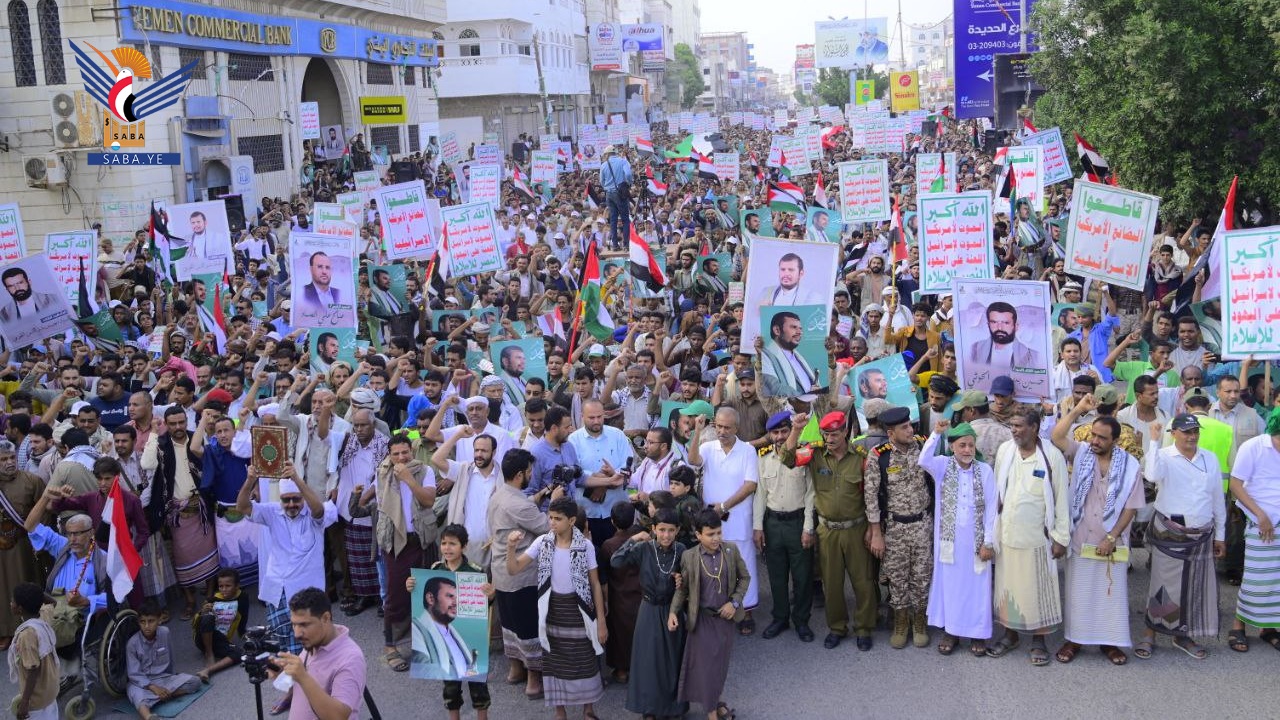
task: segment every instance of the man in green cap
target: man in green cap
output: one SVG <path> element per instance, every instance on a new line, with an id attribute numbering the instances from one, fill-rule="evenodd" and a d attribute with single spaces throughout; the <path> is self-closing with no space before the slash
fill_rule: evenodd
<path id="1" fill-rule="evenodd" d="M 975 433 L 977 450 L 984 458 L 993 459 L 1000 445 L 1012 439 L 1012 434 L 1008 427 L 991 417 L 988 397 L 982 390 L 966 390 L 959 394 L 954 406 L 957 422 L 968 424 Z"/>
<path id="2" fill-rule="evenodd" d="M 1107 291 L 1103 291 L 1099 294 L 1103 304 L 1102 312 L 1103 320 L 1098 320 L 1099 309 L 1093 303 L 1082 303 L 1077 306 L 1077 313 L 1080 319 L 1080 327 L 1068 335 L 1077 339 L 1087 346 L 1091 364 L 1098 368 L 1103 382 L 1112 382 L 1112 375 L 1110 369 L 1102 366 L 1108 354 L 1111 336 L 1120 325 L 1120 318 L 1113 313 L 1114 307 Z M 1107 305 L 1113 305 L 1109 311 Z"/>
<path id="3" fill-rule="evenodd" d="M 995 530 L 999 504 L 994 472 L 991 466 L 977 457 L 977 433 L 967 422 L 952 427 L 944 420 L 938 422 L 921 451 L 920 464 L 936 484 L 934 515 L 934 559 L 928 605 L 928 623 L 945 631 L 937 649 L 944 655 L 950 655 L 960 638 L 971 638 L 970 653 L 978 658 L 986 653 L 986 640 L 992 633 L 991 593 Z M 936 453 L 944 433 L 953 453 L 950 458 Z"/>

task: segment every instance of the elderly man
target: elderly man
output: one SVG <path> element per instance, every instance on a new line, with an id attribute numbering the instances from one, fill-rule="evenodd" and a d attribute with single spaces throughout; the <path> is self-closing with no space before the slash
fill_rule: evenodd
<path id="1" fill-rule="evenodd" d="M 1044 639 L 1062 620 L 1058 574 L 1052 560 L 1063 557 L 1071 540 L 1067 492 L 1069 480 L 1065 459 L 1057 448 L 1044 446 L 1038 437 L 1042 419 L 1037 409 L 1024 407 L 1015 411 L 1010 421 L 1013 440 L 1002 445 L 997 453 L 994 465 L 1000 509 L 997 527 L 993 601 L 996 621 L 1005 627 L 1007 633 L 986 651 L 990 657 L 1002 657 L 1019 646 L 1019 630 L 1033 634 L 1029 656 L 1032 665 L 1043 666 L 1050 662 Z"/>
<path id="2" fill-rule="evenodd" d="M 1012 434 L 1008 427 L 991 417 L 989 401 L 986 394 L 979 390 L 967 390 L 958 394 L 957 399 L 953 407 L 955 424 L 968 424 L 975 434 L 977 450 L 983 461 L 989 463 L 994 460 L 998 447 L 1012 438 Z"/>
<path id="3" fill-rule="evenodd" d="M 623 360 L 629 356 L 624 355 L 611 363 L 606 373 L 606 382 L 603 397 L 611 399 L 622 410 L 624 434 L 630 439 L 642 436 L 654 425 L 655 417 L 649 413 L 650 400 L 653 391 L 645 385 L 649 375 L 640 364 L 632 364 L 625 369 L 625 388 L 617 388 L 618 376 L 622 374 Z"/>
<path id="4" fill-rule="evenodd" d="M 107 569 L 105 552 L 93 542 L 94 531 L 92 518 L 84 514 L 74 514 L 64 521 L 62 535 L 40 521 L 49 509 L 50 503 L 61 496 L 61 492 L 53 486 L 47 486 L 25 519 L 23 527 L 28 534 L 35 551 L 48 551 L 54 558 L 45 586 L 46 592 L 56 596 L 66 595 L 69 606 L 85 611 L 87 617 L 107 607 L 110 580 Z"/>
<path id="5" fill-rule="evenodd" d="M 381 595 L 372 520 L 367 517 L 353 517 L 351 510 L 353 494 L 358 500 L 363 490 L 370 485 L 376 470 L 389 454 L 389 437 L 375 430 L 372 412 L 359 409 L 352 417 L 353 432 L 344 434 L 338 454 L 338 469 L 336 486 L 331 490 L 343 526 L 342 551 L 337 554 L 344 572 L 343 600 L 340 607 L 347 616 L 354 616 L 378 604 Z"/>
<path id="6" fill-rule="evenodd" d="M 763 639 L 773 639 L 794 622 L 797 635 L 803 642 L 813 642 L 814 636 L 809 626 L 813 590 L 812 549 L 814 541 L 814 488 L 806 469 L 785 466 L 780 452 L 792 429 L 791 412 L 782 411 L 769 417 L 766 424 L 767 437 L 770 443 L 759 451 L 759 483 L 753 505 L 753 533 L 756 549 L 765 553 L 773 602 L 772 621 L 762 633 Z"/>
<path id="7" fill-rule="evenodd" d="M 31 541 L 27 534 L 19 530 L 44 491 L 45 483 L 33 474 L 18 470 L 14 444 L 0 438 L 0 541 L 0 578 L 0 597 L 12 598 L 14 588 L 25 582 L 34 582 L 39 576 Z M 13 613 L 2 613 L 0 617 L 0 648 L 7 649 L 18 625 Z"/>
<path id="8" fill-rule="evenodd" d="M 1063 664 L 1072 661 L 1083 645 L 1097 644 L 1112 664 L 1118 666 L 1127 663 L 1127 656 L 1121 648 L 1132 647 L 1129 620 L 1126 562 L 1130 525 L 1140 508 L 1145 505 L 1142 485 L 1140 461 L 1119 447 L 1120 425 L 1114 418 L 1100 417 L 1093 421 L 1088 445 L 1071 440 L 1069 431 L 1078 416 L 1091 410 L 1095 401 L 1092 396 L 1086 396 L 1065 416 L 1056 423 L 1052 433 L 1053 444 L 1073 463 L 1069 496 L 1071 537 L 1067 574 L 1065 642 L 1055 656 Z M 1124 554 L 1116 559 L 1117 549 Z"/>
<path id="9" fill-rule="evenodd" d="M 1280 521 L 1280 408 L 1274 408 L 1266 420 L 1265 433 L 1240 445 L 1230 477 L 1230 491 L 1246 516 L 1244 573 L 1240 585 L 1236 615 L 1228 640 L 1232 649 L 1242 653 L 1248 650 L 1245 624 L 1261 628 L 1260 639 L 1280 650 L 1280 605 L 1277 601 L 1277 584 L 1280 580 L 1280 559 L 1277 555 L 1275 528 Z"/>
<path id="10" fill-rule="evenodd" d="M 585 477 L 577 489 L 578 501 L 587 518 L 593 542 L 597 549 L 615 532 L 611 518 L 611 508 L 618 502 L 627 500 L 626 485 L 634 455 L 632 446 L 622 430 L 606 425 L 604 406 L 599 400 L 588 400 L 582 404 L 583 426 L 570 434 L 568 440 Z"/>
<path id="11" fill-rule="evenodd" d="M 738 413 L 731 408 L 721 407 L 714 416 L 715 441 L 691 444 L 688 464 L 703 471 L 703 500 L 720 514 L 723 520 L 723 538 L 737 546 L 752 578 L 742 604 L 747 612 L 738 627 L 740 635 L 750 635 L 756 630 L 752 612 L 759 599 L 756 545 L 753 541 L 752 525 L 754 516 L 753 499 L 759 480 L 758 452 L 747 443 L 738 439 Z M 700 415 L 694 422 L 699 436 L 706 420 Z"/>
<path id="12" fill-rule="evenodd" d="M 1218 589 L 1212 558 L 1225 556 L 1226 506 L 1220 483 L 1219 460 L 1199 445 L 1200 419 L 1188 413 L 1176 416 L 1172 423 L 1173 446 L 1161 448 L 1158 439 L 1164 428 L 1150 427 L 1149 434 L 1152 439 L 1146 457 L 1146 478 L 1156 486 L 1155 511 L 1147 541 L 1151 556 L 1151 576 L 1147 595 L 1146 626 L 1143 638 L 1135 647 L 1134 654 L 1147 659 L 1153 653 L 1156 633 L 1171 635 L 1175 646 L 1198 660 L 1208 656 L 1208 651 L 1195 641 L 1195 637 L 1216 637 L 1218 629 Z"/>
<path id="13" fill-rule="evenodd" d="M 489 422 L 489 400 L 483 396 L 475 396 L 464 399 L 454 393 L 445 398 L 423 437 L 439 445 L 461 431 L 461 425 L 447 428 L 442 430 L 443 418 L 452 414 L 452 409 L 460 405 L 464 408 L 466 422 L 475 432 L 469 437 L 460 438 L 455 446 L 454 459 L 462 463 L 471 462 L 473 458 L 473 445 L 475 438 L 481 435 L 489 435 L 497 440 L 497 448 L 494 454 L 494 462 L 500 464 L 505 453 L 514 447 L 514 442 L 510 434 L 501 427 Z"/>

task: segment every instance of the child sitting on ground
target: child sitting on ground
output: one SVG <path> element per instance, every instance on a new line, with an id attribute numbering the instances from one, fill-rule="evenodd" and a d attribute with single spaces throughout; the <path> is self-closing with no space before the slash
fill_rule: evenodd
<path id="1" fill-rule="evenodd" d="M 232 642 L 232 638 L 240 636 L 247 622 L 250 605 L 249 596 L 240 589 L 238 570 L 224 568 L 216 575 L 217 591 L 202 607 L 193 621 L 194 640 L 197 648 L 202 652 L 206 666 L 195 675 L 202 681 L 207 682 L 210 676 L 240 662 L 240 649 Z"/>
<path id="2" fill-rule="evenodd" d="M 139 632 L 130 638 L 126 646 L 126 662 L 128 682 L 127 694 L 130 701 L 144 720 L 151 720 L 153 706 L 158 703 L 196 692 L 201 687 L 201 679 L 192 675 L 174 672 L 173 657 L 168 628 L 160 625 L 161 610 L 155 604 L 148 602 L 138 613 Z"/>

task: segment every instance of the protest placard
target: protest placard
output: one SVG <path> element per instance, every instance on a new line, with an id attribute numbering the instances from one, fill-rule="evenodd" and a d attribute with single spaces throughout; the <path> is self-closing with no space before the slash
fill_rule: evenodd
<path id="1" fill-rule="evenodd" d="M 428 196 L 423 180 L 416 180 L 378 188 L 371 193 L 379 213 L 383 235 L 384 249 L 389 259 L 429 258 L 436 252 L 439 235 L 439 201 Z"/>
<path id="2" fill-rule="evenodd" d="M 339 361 L 347 363 L 352 367 L 356 366 L 357 330 L 353 328 L 333 327 L 308 332 L 307 343 L 309 351 L 310 372 L 323 376 L 328 375 L 334 363 Z"/>
<path id="3" fill-rule="evenodd" d="M 720 180 L 735 182 L 739 181 L 740 173 L 740 160 L 739 153 L 735 152 L 726 152 L 724 153 L 714 153 L 714 161 L 715 173 Z"/>
<path id="4" fill-rule="evenodd" d="M 956 279 L 954 283 L 954 324 L 958 371 L 963 389 L 978 389 L 990 394 L 992 381 L 997 377 L 1006 376 L 1014 381 L 1015 397 L 1019 402 L 1037 402 L 1054 397 L 1051 372 L 1053 353 L 1050 326 L 1050 288 L 1046 281 L 1031 281 Z"/>
<path id="5" fill-rule="evenodd" d="M 313 203 L 313 229 L 316 234 L 354 239 L 357 233 L 357 225 L 350 222 L 343 206 L 337 203 Z"/>
<path id="6" fill-rule="evenodd" d="M 1144 288 L 1160 198 L 1111 186 L 1076 180 L 1073 193 L 1072 212 L 1067 224 L 1065 269 L 1068 273 L 1081 275 L 1103 282 L 1137 290 Z"/>
<path id="7" fill-rule="evenodd" d="M 498 165 L 472 165 L 470 172 L 470 179 L 468 203 L 486 202 L 496 209 L 500 203 L 500 195 L 502 168 Z"/>
<path id="8" fill-rule="evenodd" d="M 890 219 L 891 211 L 886 160 L 867 160 L 838 164 L 838 189 L 843 222 L 847 223 L 868 222 L 878 222 Z"/>
<path id="9" fill-rule="evenodd" d="M 918 199 L 918 213 L 920 233 L 919 253 L 921 270 L 920 291 L 926 294 L 950 292 L 953 278 L 991 278 L 996 260 L 992 241 L 991 214 L 992 195 L 985 190 L 963 193 L 942 193 L 921 195 Z"/>
<path id="10" fill-rule="evenodd" d="M 798 177 L 810 174 L 813 170 L 809 157 L 806 141 L 802 137 L 784 136 L 779 140 L 781 151 L 785 160 L 784 165 L 793 177 Z"/>
<path id="11" fill-rule="evenodd" d="M 451 277 L 469 276 L 487 272 L 495 272 L 503 269 L 504 265 L 496 238 L 493 210 L 488 203 L 480 202 L 441 208 L 441 219 L 447 229 L 448 243 L 448 258 Z"/>
<path id="12" fill-rule="evenodd" d="M 855 409 L 859 415 L 859 420 L 865 428 L 865 418 L 862 414 L 864 404 L 871 399 L 883 400 L 894 406 L 909 408 L 911 422 L 919 421 L 919 403 L 907 367 L 908 362 L 902 352 L 855 366 L 845 377 L 845 385 L 853 396 Z"/>
<path id="13" fill-rule="evenodd" d="M 363 223 L 367 201 L 366 193 L 362 191 L 354 191 L 352 192 L 340 193 L 335 198 L 337 202 L 342 208 L 347 222 L 355 224 L 358 228 Z"/>
<path id="14" fill-rule="evenodd" d="M 501 167 L 503 159 L 501 146 L 495 144 L 481 144 L 476 146 L 475 151 L 475 161 L 477 165 L 492 166 L 496 166 Z"/>
<path id="15" fill-rule="evenodd" d="M 627 143 L 629 138 L 629 127 L 625 124 L 610 124 L 606 131 L 608 143 L 610 145 L 621 147 Z"/>
<path id="16" fill-rule="evenodd" d="M 516 407 L 525 403 L 526 383 L 534 377 L 545 383 L 547 375 L 545 350 L 541 337 L 529 337 L 515 340 L 497 341 L 490 343 L 490 358 L 496 374 L 503 382 L 506 397 Z M 501 308 L 495 308 L 499 317 L 501 317 Z"/>
<path id="17" fill-rule="evenodd" d="M 1036 212 L 1043 212 L 1045 195 L 1044 190 L 1043 149 L 1037 146 L 1023 146 L 1007 148 L 1007 161 L 1016 176 L 1016 194 L 1019 201 L 1026 200 Z"/>
<path id="18" fill-rule="evenodd" d="M 765 305 L 758 308 L 760 333 L 763 343 L 760 360 L 761 369 L 759 386 L 764 397 L 792 397 L 814 391 L 827 385 L 829 381 L 829 366 L 825 347 L 830 319 L 829 310 L 825 304 L 786 306 Z"/>
<path id="19" fill-rule="evenodd" d="M 3 274 L 7 275 L 4 284 L 5 294 L 0 297 L 0 332 L 9 350 L 21 348 L 73 328 L 75 315 L 66 295 L 54 290 L 60 283 L 46 255 L 33 255 L 3 266 Z"/>
<path id="20" fill-rule="evenodd" d="M 0 204 L 0 264 L 8 264 L 16 261 L 25 256 L 26 252 L 24 232 L 20 209 L 17 203 Z"/>
<path id="21" fill-rule="evenodd" d="M 310 139 L 319 139 L 321 136 L 321 129 L 319 113 L 318 102 L 312 101 L 307 102 L 301 102 L 299 106 L 299 128 L 300 138 L 305 140 Z"/>
<path id="22" fill-rule="evenodd" d="M 530 181 L 535 184 L 544 183 L 555 186 L 557 176 L 556 155 L 553 150 L 533 150 L 530 168 Z"/>
<path id="23" fill-rule="evenodd" d="M 921 153 L 916 156 L 916 187 L 917 197 L 930 193 L 934 182 L 939 178 L 945 165 L 945 178 L 941 192 L 953 193 L 956 189 L 956 153 L 945 153 L 945 164 L 943 162 L 943 155 L 939 153 Z"/>
<path id="24" fill-rule="evenodd" d="M 441 135 L 440 140 L 440 155 L 442 162 L 449 165 L 453 165 L 461 162 L 465 160 L 465 155 L 458 140 L 456 132 L 450 131 Z"/>
<path id="25" fill-rule="evenodd" d="M 47 290 L 61 287 L 74 311 L 78 312 L 80 294 L 79 289 L 82 273 L 89 293 L 93 294 L 96 283 L 98 265 L 97 260 L 96 232 L 91 230 L 52 233 L 45 235 L 44 252 L 45 256 L 56 280 L 56 285 L 34 288 L 38 290 Z"/>
<path id="26" fill-rule="evenodd" d="M 806 125 L 797 129 L 797 135 L 804 140 L 808 159 L 812 162 L 817 162 L 823 159 L 823 151 L 821 141 L 821 128 L 815 125 Z"/>
<path id="27" fill-rule="evenodd" d="M 1061 182 L 1073 179 L 1073 173 L 1066 152 L 1060 128 L 1055 127 L 1025 136 L 1022 141 L 1023 146 L 1039 146 L 1042 150 L 1042 162 L 1045 186 Z"/>
<path id="28" fill-rule="evenodd" d="M 755 354 L 755 341 L 768 328 L 759 324 L 760 310 L 769 307 L 822 305 L 825 317 L 829 317 L 834 301 L 832 292 L 823 288 L 837 284 L 840 245 L 827 242 L 808 242 L 761 237 L 752 240 L 751 257 L 744 286 L 745 304 L 739 350 L 744 353 Z"/>
<path id="29" fill-rule="evenodd" d="M 355 185 L 355 190 L 363 192 L 370 192 L 383 186 L 376 171 L 370 169 L 366 171 L 357 171 L 353 173 L 353 178 Z"/>
<path id="30" fill-rule="evenodd" d="M 1260 360 L 1280 358 L 1280 278 L 1280 226 L 1226 232 L 1218 241 L 1223 243 L 1220 256 L 1221 266 L 1212 270 L 1225 279 L 1219 311 L 1222 328 L 1222 359 L 1241 359 L 1250 356 Z M 1211 311 L 1206 313 L 1206 320 L 1212 317 Z"/>
<path id="31" fill-rule="evenodd" d="M 412 600 L 410 677 L 421 679 L 459 681 L 483 681 L 489 670 L 489 602 L 484 589 L 487 579 L 485 573 L 477 573 L 414 569 L 412 573 L 414 584 Z"/>
<path id="32" fill-rule="evenodd" d="M 290 326 L 305 328 L 356 328 L 356 295 L 353 259 L 356 255 L 354 248 L 354 238 L 294 231 L 290 236 L 289 250 L 291 289 L 291 305 Z"/>

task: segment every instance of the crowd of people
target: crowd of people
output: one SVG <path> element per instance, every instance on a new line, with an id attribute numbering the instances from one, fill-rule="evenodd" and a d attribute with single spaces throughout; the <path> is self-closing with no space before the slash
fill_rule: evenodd
<path id="1" fill-rule="evenodd" d="M 958 378 L 951 295 L 921 295 L 914 163 L 918 152 L 956 152 L 959 188 L 995 192 L 1001 170 L 973 125 L 941 117 L 938 133 L 912 137 L 887 160 L 907 256 L 890 222 L 842 226 L 823 384 L 780 384 L 761 345 L 742 347 L 744 315 L 759 311 L 734 297 L 758 237 L 814 242 L 806 216 L 776 210 L 759 223 L 776 168 L 764 167 L 773 133 L 722 123 L 717 141 L 741 154 L 743 181 L 710 181 L 669 153 L 684 137 L 666 123 L 653 124 L 654 153 L 610 146 L 598 171 L 569 168 L 553 187 L 525 194 L 506 182 L 495 229 L 506 270 L 443 280 L 431 258 L 386 262 L 374 204 L 359 228 L 359 350 L 355 361 L 310 357 L 305 329 L 289 326 L 289 231 L 309 228 L 311 207 L 353 187 L 351 163 L 317 160 L 293 198 L 264 198 L 235 246 L 237 272 L 226 289 L 226 340 L 217 339 L 202 306 L 205 285 L 158 276 L 145 229 L 122 249 L 103 239 L 100 296 L 125 338 L 114 344 L 82 329 L 3 353 L 4 438 L 0 443 L 0 588 L 13 604 L 0 618 L 0 639 L 21 692 L 17 717 L 57 717 L 58 643 L 41 610 L 67 605 L 84 615 L 125 604 L 139 609 L 141 631 L 128 644 L 129 699 L 142 715 L 239 662 L 246 626 L 262 621 L 285 647 L 275 660 L 285 693 L 272 708 L 293 718 L 357 717 L 368 661 L 338 616 L 382 615 L 382 665 L 405 673 L 414 659 L 414 568 L 485 572 L 494 642 L 506 657 L 506 680 L 563 716 L 577 705 L 590 719 L 608 684 L 626 684 L 626 709 L 645 717 L 681 717 L 693 706 L 715 719 L 735 716 L 725 690 L 730 656 L 743 636 L 813 642 L 812 610 L 824 613 L 827 650 L 852 637 L 859 651 L 871 651 L 882 628 L 890 644 L 1001 658 L 1026 643 L 1031 664 L 1070 663 L 1084 646 L 1097 646 L 1113 665 L 1153 656 L 1161 636 L 1194 659 L 1208 657 L 1219 627 L 1219 574 L 1239 591 L 1227 647 L 1245 653 L 1254 637 L 1279 650 L 1280 417 L 1268 362 L 1219 358 L 1220 306 L 1201 296 L 1212 227 L 1200 220 L 1161 219 L 1144 293 L 1091 282 L 1063 271 L 1063 228 L 1072 211 L 1072 184 L 1050 185 L 1043 213 L 1024 202 L 995 217 L 996 279 L 1045 281 L 1054 299 L 1052 395 L 1021 403 L 1007 375 L 978 390 Z M 130 596 L 117 603 L 105 571 L 103 511 L 117 482 L 142 565 Z M 901 353 L 916 398 L 891 405 L 882 394 L 858 404 L 845 380 L 858 366 Z M 835 188 L 838 163 L 870 156 L 835 131 L 810 175 L 794 178 L 812 206 L 819 176 Z M 446 206 L 460 201 L 460 173 L 429 152 L 404 158 Z M 282 478 L 259 477 L 251 429 L 278 428 L 286 439 Z M 540 336 L 546 376 L 524 376 L 525 356 L 488 360 L 493 343 Z M 614 328 L 583 322 L 584 270 L 598 256 L 603 267 L 599 294 Z M 633 233 L 666 262 L 658 290 L 631 276 Z M 185 633 L 201 652 L 201 668 L 174 668 L 169 646 Z M 484 718 L 492 698 L 480 677 L 466 682 L 472 706 Z M 461 681 L 444 684 L 443 706 L 456 718 L 465 704 Z M 389 265 L 404 266 L 404 294 L 391 291 Z M 1130 606 L 1129 579 L 1148 587 L 1142 607 Z M 646 184 L 646 166 L 668 180 L 662 195 Z M 1135 639 L 1128 618 L 1136 609 L 1146 620 Z M 1051 656 L 1047 636 L 1061 630 L 1065 639 Z"/>

